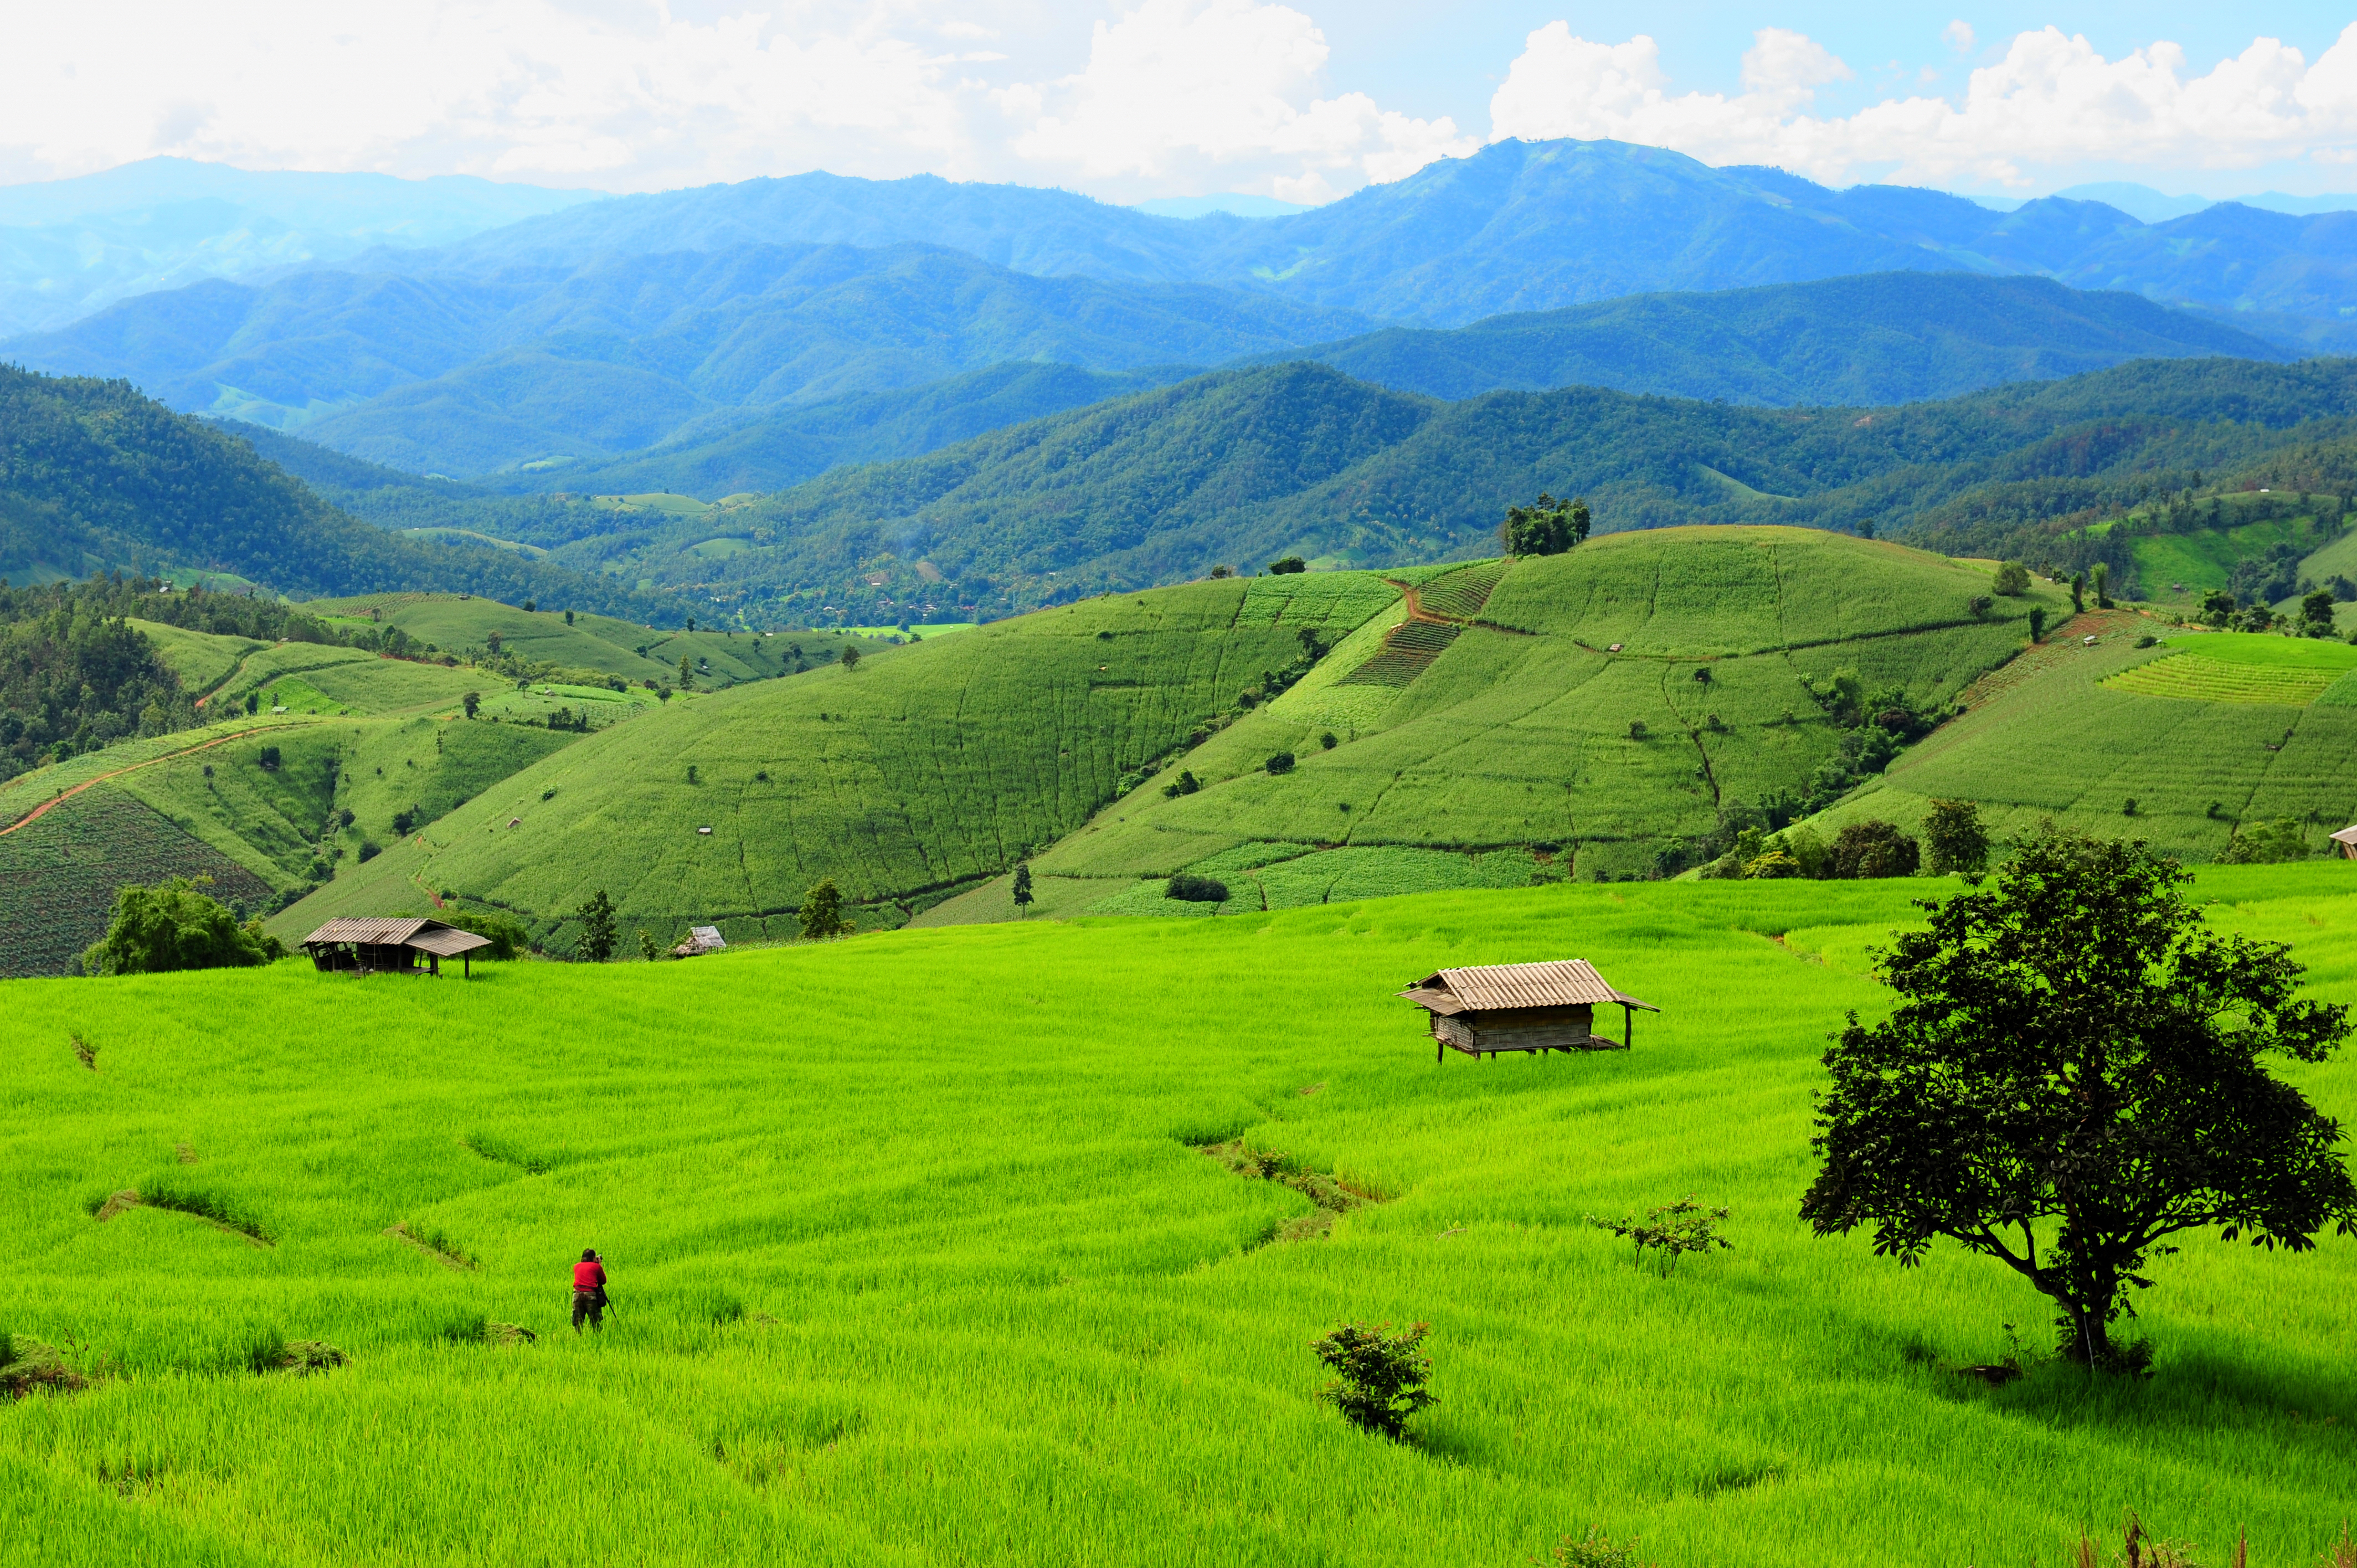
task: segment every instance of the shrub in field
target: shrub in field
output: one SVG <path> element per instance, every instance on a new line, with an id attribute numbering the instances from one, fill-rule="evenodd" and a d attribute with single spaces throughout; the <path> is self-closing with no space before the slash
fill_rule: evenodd
<path id="1" fill-rule="evenodd" d="M 230 909 L 198 888 L 211 884 L 210 876 L 171 878 L 152 887 L 124 886 L 116 895 L 106 936 L 81 955 L 84 972 L 99 976 L 264 964 L 284 954 L 278 940 L 264 933 L 258 918 L 241 926 Z"/>
<path id="2" fill-rule="evenodd" d="M 1996 575 L 1993 585 L 1995 594 L 2008 596 L 2020 596 L 2027 594 L 2030 585 L 2029 575 L 2026 566 L 2017 562 L 2006 562 L 2000 565 Z"/>
<path id="3" fill-rule="evenodd" d="M 1630 1214 L 1616 1222 L 1592 1214 L 1585 1216 L 1587 1223 L 1633 1243 L 1641 1264 L 1649 1250 L 1660 1253 L 1660 1272 L 1665 1278 L 1673 1272 L 1678 1260 L 1688 1253 L 1706 1253 L 1713 1250 L 1731 1250 L 1732 1244 L 1718 1233 L 1718 1227 L 1729 1215 L 1727 1208 L 1706 1208 L 1690 1194 L 1678 1201 L 1649 1209 L 1643 1221 Z"/>
<path id="4" fill-rule="evenodd" d="M 2287 819 L 2244 825 L 2235 828 L 2226 850 L 2219 855 L 2219 863 L 2232 865 L 2271 864 L 2308 859 L 2309 853 L 2299 822 Z"/>
<path id="5" fill-rule="evenodd" d="M 657 961 L 662 955 L 662 950 L 650 933 L 643 928 L 640 928 L 637 934 L 642 959 L 650 962 Z"/>
<path id="6" fill-rule="evenodd" d="M 2212 932 L 2179 892 L 2188 874 L 2145 845 L 2050 830 L 2028 843 L 1998 871 L 1993 889 L 1923 903 L 1929 928 L 1898 935 L 1877 972 L 1900 1000 L 1890 1016 L 1869 1028 L 1852 1018 L 1825 1058 L 1832 1083 L 1816 1100 L 1822 1166 L 1801 1208 L 1820 1236 L 1874 1226 L 1877 1252 L 1916 1264 L 1937 1236 L 2007 1263 L 2059 1305 L 2060 1353 L 2093 1367 L 2134 1370 L 2141 1358 L 2110 1338 L 2148 1259 L 2181 1230 L 2220 1227 L 2223 1239 L 2305 1251 L 2324 1227 L 2357 1235 L 2357 1187 L 2335 1148 L 2341 1129 L 2262 1064 L 2270 1052 L 2321 1062 L 2347 1037 L 2347 1009 L 2303 999 L 2287 947 Z"/>
<path id="7" fill-rule="evenodd" d="M 68 1392 L 85 1387 L 85 1380 L 66 1365 L 59 1350 L 46 1342 L 20 1335 L 0 1334 L 0 1399 L 19 1400 L 38 1391 Z"/>
<path id="8" fill-rule="evenodd" d="M 846 671 L 855 669 L 861 657 L 859 650 L 855 646 L 846 644 L 842 650 L 839 661 Z M 688 683 L 683 680 L 683 685 Z"/>
<path id="9" fill-rule="evenodd" d="M 257 760 L 260 767 L 266 771 L 277 771 L 281 767 L 282 756 L 280 747 L 274 745 L 266 745 L 260 749 Z"/>
<path id="10" fill-rule="evenodd" d="M 1319 738 L 1321 749 L 1333 750 L 1339 743 L 1338 738 L 1331 731 L 1322 733 Z"/>
<path id="11" fill-rule="evenodd" d="M 826 940 L 852 934 L 856 928 L 843 917 L 843 902 L 840 891 L 832 878 L 823 880 L 809 889 L 798 912 L 798 922 L 801 934 L 805 940 Z"/>
<path id="12" fill-rule="evenodd" d="M 1012 899 L 1019 913 L 1035 901 L 1032 877 L 1028 863 L 1019 863 L 1014 875 L 1012 885 Z"/>
<path id="13" fill-rule="evenodd" d="M 584 928 L 576 948 L 582 958 L 594 962 L 605 962 L 611 958 L 617 944 L 615 908 L 606 891 L 602 888 L 578 908 L 577 913 Z"/>
<path id="14" fill-rule="evenodd" d="M 1649 1568 L 1638 1560 L 1639 1538 L 1633 1536 L 1618 1543 L 1600 1527 L 1591 1527 L 1579 1540 L 1565 1535 L 1546 1560 L 1532 1559 L 1543 1568 Z"/>
<path id="15" fill-rule="evenodd" d="M 1162 793 L 1166 799 L 1174 799 L 1179 796 L 1196 793 L 1200 788 L 1200 784 L 1189 769 L 1182 769 L 1175 781 L 1164 787 Z"/>
<path id="16" fill-rule="evenodd" d="M 1772 842 L 1781 852 L 1792 857 L 1800 865 L 1802 875 L 1813 879 L 1825 879 L 1831 875 L 1831 851 L 1822 839 L 1808 828 L 1794 828 L 1777 835 Z"/>
<path id="17" fill-rule="evenodd" d="M 1271 575 L 1280 575 L 1303 573 L 1307 569 L 1305 560 L 1298 555 L 1281 558 L 1271 563 L 1267 569 Z"/>
<path id="18" fill-rule="evenodd" d="M 1296 758 L 1293 753 L 1282 752 L 1269 756 L 1265 765 L 1267 772 L 1273 775 L 1282 775 L 1292 770 L 1296 765 Z"/>
<path id="19" fill-rule="evenodd" d="M 2046 622 L 2046 612 L 2043 607 L 2032 607 L 2029 618 L 2031 641 L 2036 642 L 2041 640 Z"/>
<path id="20" fill-rule="evenodd" d="M 1634 740 L 1641 740 L 1646 738 L 1649 733 L 1647 725 L 1641 720 L 1631 720 L 1629 728 L 1629 737 Z"/>
<path id="21" fill-rule="evenodd" d="M 1980 821 L 1976 806 L 1973 801 L 1947 799 L 1933 799 L 1922 822 L 1922 838 L 1929 854 L 1929 869 L 1933 875 L 1976 875 L 1986 872 L 1990 847 L 1987 832 Z"/>
<path id="22" fill-rule="evenodd" d="M 1213 903 L 1224 902 L 1228 897 L 1228 890 L 1224 884 L 1213 878 L 1183 872 L 1170 877 L 1166 888 L 1165 897 L 1189 902 Z"/>
<path id="23" fill-rule="evenodd" d="M 1841 829 L 1830 849 L 1828 875 L 1835 878 L 1879 878 L 1916 875 L 1921 856 L 1918 842 L 1888 822 L 1871 820 L 1849 824 Z"/>
<path id="24" fill-rule="evenodd" d="M 1432 1364 L 1421 1348 L 1430 1329 L 1424 1322 L 1393 1332 L 1388 1325 L 1342 1324 L 1311 1345 L 1318 1358 L 1337 1377 L 1318 1391 L 1319 1400 L 1333 1405 L 1357 1427 L 1395 1439 L 1404 1437 L 1405 1422 L 1436 1402 L 1426 1388 Z"/>
<path id="25" fill-rule="evenodd" d="M 481 701 L 480 692 L 469 691 L 462 695 L 461 701 L 465 717 L 470 720 L 475 719 L 478 715 Z"/>

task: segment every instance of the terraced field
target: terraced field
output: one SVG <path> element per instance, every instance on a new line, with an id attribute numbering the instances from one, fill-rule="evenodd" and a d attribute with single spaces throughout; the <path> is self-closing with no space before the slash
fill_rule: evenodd
<path id="1" fill-rule="evenodd" d="M 2119 691 L 2195 701 L 2305 706 L 2357 667 L 2357 647 L 2315 639 L 2216 633 L 2172 637 L 2166 643 L 2174 656 L 2135 665 L 2107 679 L 2105 684 Z"/>
<path id="2" fill-rule="evenodd" d="M 423 885 L 527 914 L 560 949 L 572 943 L 565 918 L 601 888 L 621 907 L 627 938 L 641 927 L 666 942 L 689 924 L 716 923 L 733 937 L 781 935 L 812 884 L 830 876 L 859 905 L 863 925 L 891 924 L 1005 870 L 1079 826 L 1148 765 L 1168 758 L 1235 713 L 1243 693 L 1298 659 L 1304 629 L 1333 644 L 1398 593 L 1370 574 L 1323 574 L 1203 584 L 1081 604 L 876 654 L 858 663 L 672 703 L 524 771 L 283 916 L 285 930 L 336 914 L 423 908 Z"/>
<path id="3" fill-rule="evenodd" d="M 1870 690 L 1897 686 L 1932 707 L 2025 647 L 2030 600 L 2000 600 L 1983 618 L 1970 605 L 1987 592 L 1988 572 L 1897 547 L 1795 529 L 1682 529 L 1607 536 L 1560 557 L 1434 574 L 1419 585 L 1418 604 L 1454 603 L 1480 620 L 1403 619 L 1374 647 L 1354 638 L 1303 682 L 1189 754 L 1184 763 L 1209 789 L 1168 799 L 1157 778 L 1035 862 L 1034 874 L 1091 881 L 1169 875 L 1244 845 L 1290 843 L 1468 852 L 1515 848 L 1528 879 L 1531 846 L 1555 846 L 1583 879 L 1647 870 L 1665 843 L 1711 832 L 1723 805 L 1797 791 L 1839 738 L 1807 684 L 1848 669 Z M 1411 660 L 1398 645 L 1424 635 L 1446 642 Z M 1274 777 L 1263 766 L 1276 752 L 1299 757 L 1294 770 Z M 997 894 L 984 892 L 967 908 L 996 908 Z"/>
<path id="4" fill-rule="evenodd" d="M 2337 698 L 2352 648 L 2302 639 L 2204 633 L 2147 650 L 2131 646 L 2135 617 L 2088 617 L 2049 641 L 2031 678 L 1992 687 L 1986 700 L 1902 756 L 1887 772 L 1824 815 L 1823 830 L 1871 816 L 1913 827 L 1934 798 L 1972 799 L 1999 833 L 2026 833 L 2049 818 L 2093 832 L 2136 834 L 2197 863 L 2224 852 L 2236 823 L 2291 821 L 2303 824 L 2312 850 L 2322 852 L 2327 832 L 2357 819 L 2357 707 Z M 2082 631 L 2100 628 L 2104 639 L 2093 649 L 2079 645 Z"/>
<path id="5" fill-rule="evenodd" d="M 1947 883 L 1559 886 L 1461 892 L 1210 919 L 1092 921 L 899 933 L 656 965 L 478 964 L 472 983 L 317 975 L 299 958 L 265 971 L 10 983 L 0 1020 L 2 1330 L 91 1384 L 0 1404 L 0 1559 L 13 1568 L 334 1568 L 367 1563 L 1102 1564 L 1108 1568 L 1507 1568 L 1599 1527 L 1666 1568 L 2071 1564 L 2083 1528 L 2110 1541 L 2128 1509 L 2201 1563 L 2317 1564 L 2357 1490 L 2357 1376 L 2346 1350 L 2357 1240 L 2329 1235 L 2305 1254 L 2188 1234 L 2136 1303 L 2155 1376 L 2100 1380 L 2043 1359 L 2051 1309 L 2010 1271 L 1939 1242 L 1914 1270 L 1799 1220 L 1825 1033 L 1888 1004 L 1866 957 Z M 1438 1065 L 1400 984 L 1437 966 L 1577 955 L 1652 1003 L 1627 1052 Z M 2207 869 L 2196 890 L 2216 925 L 2290 944 L 2325 1002 L 2357 1003 L 2357 867 Z M 1395 1444 L 1355 1431 L 1320 1401 L 1312 1339 L 1348 1320 L 1429 1324 L 1434 1403 Z M 1588 1223 L 1692 1195 L 1728 1208 L 1727 1250 L 1659 1273 Z M 588 1245 L 607 1257 L 616 1307 L 596 1338 L 566 1326 L 567 1265 Z M 2272 1066 L 2333 1117 L 2357 1116 L 2357 1058 Z M 2011 1324 L 2029 1354 L 2026 1376 L 1997 1388 L 1961 1372 L 2005 1356 Z M 1218 1148 L 1249 1150 L 1297 1181 L 1250 1178 Z M 1303 1187 L 1369 1198 L 1325 1209 Z"/>

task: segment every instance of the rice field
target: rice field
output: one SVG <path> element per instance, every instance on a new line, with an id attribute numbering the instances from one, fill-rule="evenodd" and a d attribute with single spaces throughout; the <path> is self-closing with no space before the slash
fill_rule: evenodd
<path id="1" fill-rule="evenodd" d="M 2180 635 L 2167 641 L 2170 655 L 2125 669 L 2105 682 L 2114 689 L 2147 695 L 2218 703 L 2250 703 L 2304 707 L 2357 667 L 2357 647 L 2325 640 L 2235 633 Z"/>
<path id="2" fill-rule="evenodd" d="M 1668 1568 L 1853 1563 L 2062 1568 L 2082 1528 L 2112 1532 L 2126 1509 L 2215 1562 L 2242 1530 L 2258 1568 L 2312 1564 L 2357 1491 L 2357 1391 L 2341 1305 L 2357 1285 L 2357 1241 L 2331 1237 L 2303 1257 L 2191 1236 L 2139 1303 L 2158 1375 L 2097 1383 L 2055 1365 L 1992 1389 L 1954 1370 L 2003 1355 L 2009 1323 L 2037 1349 L 2050 1311 L 2007 1271 L 1940 1247 L 1915 1271 L 1875 1258 L 1866 1239 L 1813 1240 L 1797 1219 L 1823 1037 L 1848 1008 L 1878 1008 L 1866 955 L 1938 883 L 1577 886 L 1449 893 L 1214 919 L 1050 922 L 891 933 L 663 965 L 489 965 L 474 982 L 319 977 L 298 960 L 261 972 L 6 984 L 0 1333 L 56 1348 L 90 1387 L 0 1404 L 0 1563 L 672 1563 L 1522 1564 L 1598 1525 Z M 1437 1064 L 1398 987 L 1437 965 L 1578 954 L 1665 1012 L 1639 1017 L 1628 1054 Z M 2204 871 L 2212 920 L 2294 944 L 2322 996 L 2357 1002 L 2357 889 L 2341 865 Z M 1430 1323 L 1436 1403 L 1397 1444 L 1357 1433 L 1318 1402 L 1311 1340 L 1341 1319 Z M 1659 1275 L 1585 1221 L 1693 1194 L 1731 1208 L 1732 1250 Z M 1233 1139 L 1381 1196 L 1314 1240 L 1276 1240 L 1310 1200 L 1197 1152 Z M 595 1339 L 565 1326 L 567 1266 L 586 1245 L 605 1253 L 617 1306 Z M 2279 1069 L 2335 1115 L 2357 1113 L 2357 1071 L 2344 1060 Z M 305 1341 L 350 1358 L 309 1373 L 270 1369 Z"/>

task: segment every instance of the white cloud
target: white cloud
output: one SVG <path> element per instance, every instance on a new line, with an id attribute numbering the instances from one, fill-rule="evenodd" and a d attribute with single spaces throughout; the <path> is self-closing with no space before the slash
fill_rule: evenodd
<path id="1" fill-rule="evenodd" d="M 1115 199 L 1234 188 L 1318 200 L 1479 146 L 1445 119 L 1415 120 L 1357 92 L 1325 91 L 1326 39 L 1301 11 L 1253 0 L 1145 0 L 1089 33 L 1042 16 L 1029 0 L 973 0 L 953 20 L 920 0 L 728 0 L 696 6 L 651 0 L 269 0 L 194 7 L 180 0 L 86 0 L 81 5 L 0 9 L 0 54 L 23 65 L 0 100 L 0 180 L 55 177 L 166 153 L 264 168 L 368 169 L 406 175 L 457 172 L 627 191 L 818 169 L 883 177 L 913 173 L 1074 185 Z"/>
<path id="2" fill-rule="evenodd" d="M 1950 48 L 1960 54 L 1969 54 L 1975 47 L 1976 38 L 1975 30 L 1969 23 L 1960 18 L 1950 22 L 1943 31 L 1941 37 Z"/>
<path id="3" fill-rule="evenodd" d="M 1372 179 L 1397 178 L 1437 156 L 1477 151 L 1479 138 L 1459 137 L 1448 119 L 1427 122 L 1384 111 L 1362 92 L 1321 99 L 1313 95 L 1329 55 L 1325 38 L 1308 16 L 1285 6 L 1234 0 L 1146 0 L 1114 24 L 1097 23 L 1087 67 L 1074 75 L 1006 97 L 1009 109 L 1038 117 L 1012 144 L 1017 156 L 1047 167 L 1070 167 L 1083 185 L 1180 183 L 1210 187 L 1265 183 L 1287 200 L 1322 200 Z"/>
<path id="4" fill-rule="evenodd" d="M 1493 136 L 1613 138 L 1675 148 L 1712 163 L 1775 163 L 1837 185 L 1865 176 L 1923 184 L 1989 182 L 2025 187 L 2035 168 L 2108 163 L 2187 169 L 2234 169 L 2299 157 L 2328 164 L 2357 160 L 2357 24 L 2310 65 L 2298 49 L 2264 37 L 2201 76 L 2189 76 L 2183 49 L 2163 41 L 2109 60 L 2086 40 L 2050 27 L 2015 36 L 2001 60 L 1973 71 L 1961 103 L 1931 95 L 1886 99 L 1847 116 L 1819 118 L 1808 113 L 1816 88 L 1849 73 L 1837 59 L 1803 36 L 1764 28 L 1745 58 L 1741 94 L 1672 93 L 1652 39 L 1641 34 L 1617 46 L 1587 41 L 1558 21 L 1532 33 L 1492 101 Z M 1971 28 L 1953 23 L 1949 41 L 1969 48 Z"/>

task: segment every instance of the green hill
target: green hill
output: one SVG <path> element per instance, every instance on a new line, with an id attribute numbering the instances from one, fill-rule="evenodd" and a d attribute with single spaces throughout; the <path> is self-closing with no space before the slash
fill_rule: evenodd
<path id="1" fill-rule="evenodd" d="M 791 674 L 834 660 L 845 647 L 883 650 L 898 641 L 825 632 L 770 639 L 732 632 L 667 632 L 601 617 L 526 612 L 476 596 L 405 594 L 288 607 L 238 596 L 166 593 L 151 579 L 0 590 L 0 646 L 8 653 L 0 745 L 0 920 L 40 934 L 0 957 L 0 973 L 57 973 L 102 932 L 117 888 L 176 875 L 211 876 L 217 894 L 242 912 L 274 910 L 402 839 L 404 827 L 437 819 L 499 780 L 582 737 L 714 689 Z M 470 697 L 481 722 L 463 722 Z"/>
<path id="2" fill-rule="evenodd" d="M 1600 1527 L 1664 1565 L 2057 1563 L 2130 1510 L 2195 1561 L 2317 1563 L 2357 1487 L 2357 1382 L 2345 1350 L 2357 1245 L 2328 1233 L 2304 1253 L 2187 1233 L 2136 1301 L 2154 1376 L 2100 1380 L 2046 1359 L 2052 1307 L 2008 1269 L 1938 1241 L 1914 1270 L 1800 1219 L 1826 1034 L 1889 1003 L 1862 971 L 1940 882 L 1538 887 L 1340 905 L 1223 920 L 1098 922 L 910 932 L 675 963 L 476 965 L 473 982 L 320 976 L 299 958 L 267 970 L 9 984 L 0 1025 L 0 1228 L 10 1238 L 0 1316 L 27 1364 L 49 1347 L 92 1386 L 0 1409 L 0 1538 L 46 1565 L 597 1561 L 863 1568 L 887 1563 L 1512 1564 Z M 1577 956 L 1663 1012 L 1637 1016 L 1632 1051 L 1438 1064 L 1400 983 L 1437 966 Z M 2346 866 L 2206 869 L 2193 890 L 2218 928 L 2289 945 L 2323 1003 L 2357 1002 L 2357 908 Z M 1396 1444 L 1357 1432 L 1320 1401 L 1313 1339 L 1346 1321 L 1428 1324 L 1434 1404 Z M 1688 1196 L 1727 1210 L 1727 1250 L 1658 1273 L 1584 1218 L 1639 1213 Z M 566 1265 L 588 1245 L 607 1258 L 615 1307 L 596 1337 L 567 1329 Z M 2267 1064 L 2343 1124 L 2357 1112 L 2357 1062 Z M 1250 1179 L 1202 1150 L 1232 1140 L 1291 1179 Z M 307 1374 L 268 1369 L 305 1341 L 350 1359 Z M 2019 1350 L 2026 1373 L 1998 1388 L 1966 1374 Z"/>
<path id="3" fill-rule="evenodd" d="M 1996 832 L 2019 834 L 2049 818 L 2090 832 L 2140 836 L 2193 862 L 2216 859 L 2227 850 L 2236 828 L 2290 821 L 2311 854 L 2330 850 L 2324 834 L 2357 821 L 2357 650 L 2339 643 L 2225 633 L 2177 633 L 2145 650 L 2134 645 L 2153 623 L 2126 614 L 2085 616 L 1968 699 L 1971 711 L 1904 756 L 1826 817 L 1826 828 L 1873 816 L 1914 828 L 1932 798 L 1975 800 Z"/>
<path id="4" fill-rule="evenodd" d="M 655 618 L 683 613 L 668 595 L 640 595 L 607 578 L 522 559 L 510 552 L 401 540 L 337 510 L 258 455 L 249 444 L 206 422 L 177 414 L 120 381 L 47 377 L 0 365 L 0 575 L 18 583 L 79 579 L 107 569 L 231 574 L 291 596 L 424 588 L 461 590 Z"/>
<path id="5" fill-rule="evenodd" d="M 1896 532 L 1950 554 L 1983 554 L 2050 520 L 2088 521 L 2210 475 L 2245 468 L 2357 428 L 2357 361 L 2147 360 L 2069 379 L 1889 409 L 1766 409 L 1576 389 L 1491 394 L 1453 403 L 1389 391 L 1303 362 L 1216 374 L 996 432 L 918 458 L 845 468 L 730 510 L 725 528 L 694 518 L 558 548 L 557 559 L 597 560 L 718 600 L 733 612 L 803 622 L 873 623 L 931 607 L 995 614 L 1301 553 L 1315 564 L 1356 566 L 1475 556 L 1491 549 L 1503 510 L 1544 490 L 1587 498 L 1600 532 L 1696 522 L 1774 523 Z M 700 551 L 720 532 L 740 542 L 725 558 Z"/>
<path id="6" fill-rule="evenodd" d="M 284 916 L 285 929 L 328 914 L 417 905 L 421 885 L 518 910 L 567 946 L 564 918 L 600 887 L 656 936 L 710 921 L 737 935 L 788 936 L 806 888 L 832 876 L 874 923 L 895 924 L 963 894 L 931 919 L 960 918 L 1005 897 L 984 884 L 1030 856 L 1052 911 L 1163 912 L 1161 876 L 1293 861 L 1284 878 L 1375 891 L 1570 875 L 1588 879 L 1672 870 L 1738 809 L 1791 815 L 1838 782 L 1860 719 L 1829 707 L 1816 689 L 1847 671 L 1857 690 L 1932 720 L 1964 684 L 2024 647 L 2029 601 L 1989 598 L 1986 570 L 1813 530 L 1659 530 L 1598 540 L 1564 557 L 1484 565 L 1236 579 L 1083 601 L 787 682 L 726 692 L 587 742 L 516 779 Z M 1231 907 L 1263 907 L 1258 884 L 1237 875 Z M 1281 777 L 1265 767 L 1280 751 L 1300 760 Z M 1313 634 L 1323 657 L 1304 666 L 1302 633 Z M 1184 770 L 1201 788 L 1165 798 Z M 1267 893 L 1268 907 L 1314 896 Z"/>

